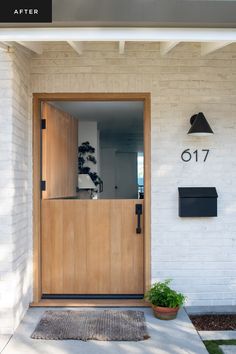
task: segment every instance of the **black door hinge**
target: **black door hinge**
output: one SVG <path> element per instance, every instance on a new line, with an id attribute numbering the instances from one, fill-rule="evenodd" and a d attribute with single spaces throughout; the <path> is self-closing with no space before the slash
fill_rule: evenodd
<path id="1" fill-rule="evenodd" d="M 46 182 L 47 181 L 43 180 L 41 182 L 41 191 L 46 191 Z"/>
<path id="2" fill-rule="evenodd" d="M 41 122 L 41 129 L 46 129 L 46 119 L 42 119 Z"/>

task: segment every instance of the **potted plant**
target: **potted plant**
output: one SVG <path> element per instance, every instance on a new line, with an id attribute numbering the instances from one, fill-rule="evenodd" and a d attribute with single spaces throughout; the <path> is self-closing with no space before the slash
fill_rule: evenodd
<path id="1" fill-rule="evenodd" d="M 177 315 L 179 308 L 184 304 L 186 297 L 182 294 L 177 292 L 169 287 L 171 280 L 172 279 L 168 279 L 163 282 L 157 282 L 152 285 L 150 289 L 146 292 L 145 297 L 152 305 L 153 310 L 154 314 L 158 319 L 167 320 L 175 319 Z"/>
<path id="2" fill-rule="evenodd" d="M 92 172 L 90 167 L 86 164 L 89 162 L 94 165 L 97 163 L 96 159 L 94 155 L 95 151 L 95 148 L 91 146 L 89 142 L 87 141 L 81 144 L 78 148 L 78 174 L 81 175 L 89 175 L 93 183 L 97 189 L 98 190 L 94 190 L 94 192 L 98 192 L 99 190 L 100 194 L 103 190 L 103 183 L 101 179 L 96 172 Z"/>

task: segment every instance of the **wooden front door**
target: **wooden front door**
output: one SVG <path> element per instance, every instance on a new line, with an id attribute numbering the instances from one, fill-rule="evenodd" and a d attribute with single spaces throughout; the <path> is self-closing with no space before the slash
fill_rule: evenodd
<path id="1" fill-rule="evenodd" d="M 42 272 L 42 295 L 49 295 L 55 294 L 86 295 L 96 294 L 101 295 L 141 295 L 144 291 L 144 235 L 143 214 L 141 218 L 141 232 L 137 233 L 137 225 L 136 204 L 141 204 L 144 210 L 143 200 L 137 199 L 95 200 L 80 200 L 76 198 L 77 174 L 77 164 L 78 128 L 74 118 L 52 106 L 43 102 L 43 117 L 46 121 L 46 127 L 42 134 L 42 175 L 46 183 L 46 191 L 42 192 L 41 208 Z"/>

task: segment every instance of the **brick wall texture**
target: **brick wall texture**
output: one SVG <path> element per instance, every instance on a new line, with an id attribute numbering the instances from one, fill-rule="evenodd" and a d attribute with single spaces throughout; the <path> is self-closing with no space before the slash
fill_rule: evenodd
<path id="1" fill-rule="evenodd" d="M 201 57 L 199 43 L 183 43 L 179 45 L 165 57 L 161 57 L 159 43 L 127 43 L 124 55 L 119 55 L 117 43 L 85 43 L 83 55 L 79 56 L 67 43 L 45 43 L 43 55 L 30 54 L 22 51 L 17 47 L 13 53 L 0 54 L 0 119 L 1 123 L 0 138 L 0 168 L 1 172 L 0 189 L 0 218 L 1 226 L 0 243 L 0 286 L 1 312 L 6 318 L 5 329 L 9 331 L 15 327 L 27 307 L 32 295 L 32 193 L 31 108 L 33 92 L 151 92 L 151 133 L 152 213 L 151 217 L 152 243 L 152 281 L 168 278 L 172 278 L 174 287 L 188 295 L 188 305 L 236 305 L 236 263 L 235 259 L 236 241 L 236 159 L 234 151 L 236 147 L 236 45 L 230 45 L 205 57 Z M 178 218 L 178 186 L 215 186 L 218 192 L 218 218 Z M 200 138 L 186 135 L 190 127 L 189 119 L 191 115 L 202 110 L 215 133 L 214 136 Z M 193 159 L 187 163 L 181 160 L 181 152 L 187 148 L 199 151 L 198 162 Z M 204 154 L 201 149 L 210 149 L 207 161 L 203 162 Z"/>
<path id="2" fill-rule="evenodd" d="M 23 52 L 16 48 L 13 52 L 0 54 L 0 120 L 1 124 L 0 137 L 0 169 L 1 173 L 0 186 L 0 245 L 0 315 L 1 319 L 0 328 L 0 333 L 11 333 L 17 325 L 25 312 L 32 297 L 32 234 L 31 230 L 32 218 L 32 181 L 31 124 L 31 116 L 29 115 L 30 93 L 30 74 L 29 70 L 30 62 L 30 58 L 29 53 Z"/>

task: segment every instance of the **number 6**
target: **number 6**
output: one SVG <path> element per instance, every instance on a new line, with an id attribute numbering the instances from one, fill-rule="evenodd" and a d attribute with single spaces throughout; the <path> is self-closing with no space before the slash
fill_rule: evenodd
<path id="1" fill-rule="evenodd" d="M 191 160 L 192 156 L 190 152 L 188 151 L 191 149 L 187 149 L 183 151 L 181 155 L 181 157 L 182 161 L 187 162 L 189 162 Z M 187 157 L 184 157 L 184 155 L 187 155 Z"/>

